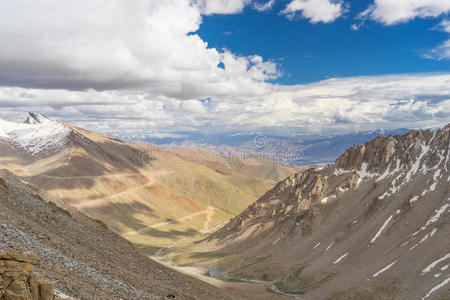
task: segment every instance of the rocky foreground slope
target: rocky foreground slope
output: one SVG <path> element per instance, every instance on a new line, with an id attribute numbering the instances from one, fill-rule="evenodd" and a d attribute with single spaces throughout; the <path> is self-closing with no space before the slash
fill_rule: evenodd
<path id="1" fill-rule="evenodd" d="M 449 146 L 450 124 L 437 131 L 412 131 L 404 135 L 379 137 L 364 144 L 351 147 L 332 164 L 322 169 L 310 169 L 298 173 L 281 182 L 238 216 L 197 247 L 213 249 L 224 257 L 216 264 L 235 278 L 250 278 L 271 281 L 282 291 L 294 294 L 304 294 L 305 299 L 450 299 L 450 159 Z"/>
<path id="2" fill-rule="evenodd" d="M 42 262 L 34 266 L 36 272 L 43 274 L 50 282 L 57 282 L 56 286 L 57 290 L 76 299 L 103 299 L 107 300 L 120 299 L 164 299 L 168 298 L 185 299 L 228 299 L 218 289 L 169 269 L 140 254 L 130 243 L 108 229 L 104 223 L 94 220 L 75 210 L 64 208 L 64 204 L 32 185 L 20 180 L 8 171 L 0 170 L 0 253 L 26 252 L 38 255 L 42 258 Z M 0 278 L 2 282 L 10 277 L 17 279 L 22 275 L 18 273 L 9 273 L 1 267 L 7 265 L 0 255 Z M 30 282 L 26 273 L 12 291 L 10 285 L 1 288 L 2 293 L 12 292 L 27 288 L 24 282 Z M 20 265 L 30 272 L 32 267 L 25 263 Z M 22 298 L 5 296 L 8 299 L 29 299 Z M 34 278 L 44 286 L 45 282 Z M 10 267 L 14 267 L 14 263 L 9 263 Z"/>

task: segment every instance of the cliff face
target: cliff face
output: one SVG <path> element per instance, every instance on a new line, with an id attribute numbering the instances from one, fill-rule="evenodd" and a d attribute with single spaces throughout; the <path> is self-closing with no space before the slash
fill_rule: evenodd
<path id="1" fill-rule="evenodd" d="M 42 275 L 33 271 L 33 264 L 40 262 L 40 257 L 35 255 L 24 253 L 0 253 L 0 299 L 5 300 L 13 300 L 17 299 L 28 300 L 54 300 L 71 299 L 68 297 L 64 297 L 55 296 L 55 282 L 46 281 Z"/>
<path id="2" fill-rule="evenodd" d="M 212 245 L 221 252 L 240 253 L 229 260 L 229 265 L 258 257 L 264 257 L 263 261 L 243 270 L 245 276 L 257 276 L 259 269 L 269 269 L 274 279 L 284 278 L 295 266 L 302 266 L 303 274 L 316 279 L 326 274 L 333 275 L 333 279 L 322 284 L 320 288 L 310 291 L 312 299 L 321 299 L 344 288 L 348 290 L 360 286 L 373 287 L 388 276 L 392 282 L 396 282 L 401 299 L 423 296 L 435 286 L 446 283 L 450 274 L 446 264 L 450 263 L 450 255 L 445 256 L 450 250 L 450 232 L 449 219 L 450 197 L 449 184 L 450 178 L 449 125 L 437 131 L 412 131 L 404 135 L 384 137 L 379 137 L 364 144 L 351 147 L 332 164 L 322 169 L 308 169 L 287 178 L 204 242 L 208 246 Z M 422 270 L 434 261 L 441 258 L 442 270 L 436 269 L 434 274 L 422 274 Z M 394 262 L 391 271 L 375 276 L 376 272 Z M 447 289 L 435 288 L 433 295 L 443 293 Z"/>

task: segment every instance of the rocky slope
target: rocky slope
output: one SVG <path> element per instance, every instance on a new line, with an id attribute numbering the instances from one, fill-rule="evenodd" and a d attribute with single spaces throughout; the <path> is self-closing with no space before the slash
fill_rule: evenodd
<path id="1" fill-rule="evenodd" d="M 23 252 L 37 254 L 42 258 L 42 262 L 34 266 L 35 271 L 42 274 L 49 280 L 56 283 L 58 291 L 77 299 L 164 299 L 168 298 L 185 299 L 229 299 L 226 295 L 222 294 L 218 289 L 169 269 L 140 254 L 130 243 L 108 229 L 104 223 L 94 220 L 75 210 L 68 208 L 64 208 L 64 204 L 36 187 L 20 180 L 9 172 L 2 170 L 0 174 L 0 253 Z M 27 293 L 27 284 L 31 284 L 30 289 L 38 283 L 42 286 L 41 290 L 50 291 L 53 285 L 44 281 L 32 272 L 33 267 L 25 262 L 37 263 L 28 259 L 23 263 L 10 263 L 4 260 L 15 258 L 10 256 L 0 255 L 0 282 L 11 277 L 18 282 L 12 286 L 9 284 L 1 289 L 2 293 L 20 292 Z M 22 267 L 28 272 L 21 273 L 13 268 Z M 6 299 L 29 299 L 17 297 L 6 296 Z M 16 260 L 23 261 L 19 256 Z M 9 269 L 2 269 L 5 265 Z"/>
<path id="2" fill-rule="evenodd" d="M 284 180 L 201 244 L 197 245 L 198 249 L 214 250 L 223 257 L 215 263 L 235 278 L 250 278 L 274 281 L 280 290 L 294 294 L 306 294 L 305 299 L 450 299 L 450 157 L 449 146 L 450 124 L 437 131 L 412 131 L 404 135 L 379 137 L 364 144 L 351 147 L 332 164 L 320 169 L 309 169 L 298 173 Z"/>
<path id="3" fill-rule="evenodd" d="M 32 183 L 88 214 L 105 222 L 115 231 L 124 235 L 148 254 L 152 254 L 160 247 L 169 246 L 178 240 L 212 230 L 219 224 L 225 222 L 241 211 L 274 185 L 279 179 L 292 173 L 291 169 L 267 162 L 248 162 L 236 159 L 227 161 L 218 156 L 195 150 L 181 149 L 171 152 L 146 144 L 128 143 L 113 136 L 107 137 L 63 123 L 52 121 L 42 115 L 30 113 L 24 123 L 14 123 L 0 120 L 0 164 L 27 182 Z"/>

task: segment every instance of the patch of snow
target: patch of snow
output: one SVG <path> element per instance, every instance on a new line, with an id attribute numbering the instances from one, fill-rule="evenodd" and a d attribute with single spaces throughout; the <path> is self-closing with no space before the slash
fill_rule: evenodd
<path id="1" fill-rule="evenodd" d="M 372 275 L 373 278 L 377 277 L 377 276 L 391 268 L 392 266 L 396 264 L 397 260 L 396 260 L 377 272 Z"/>
<path id="2" fill-rule="evenodd" d="M 318 242 L 313 248 L 314 249 L 316 249 L 321 243 L 322 242 Z"/>
<path id="3" fill-rule="evenodd" d="M 323 204 L 326 204 L 328 201 L 328 197 L 323 198 L 320 202 Z"/>
<path id="4" fill-rule="evenodd" d="M 421 152 L 418 157 L 415 161 L 411 167 L 409 171 L 406 175 L 405 181 L 407 182 L 410 181 L 411 177 L 416 174 L 416 173 L 419 169 L 420 163 L 423 157 L 427 154 L 430 149 L 430 146 L 428 145 L 422 144 L 421 147 Z"/>
<path id="5" fill-rule="evenodd" d="M 365 162 L 363 162 L 361 166 L 361 168 L 357 173 L 359 177 L 357 182 L 356 187 L 361 183 L 363 179 L 368 178 L 372 178 L 379 174 L 375 173 L 369 173 L 367 170 L 367 163 Z"/>
<path id="6" fill-rule="evenodd" d="M 386 197 L 390 195 L 389 192 L 386 192 L 377 198 L 380 200 L 382 200 Z"/>
<path id="7" fill-rule="evenodd" d="M 447 268 L 448 270 L 449 264 L 446 265 L 442 267 L 441 266 L 441 271 L 445 271 Z"/>
<path id="8" fill-rule="evenodd" d="M 450 277 L 449 277 L 442 282 L 434 287 L 423 297 L 422 296 L 422 300 L 429 298 L 432 293 L 438 290 L 443 287 L 449 283 L 450 283 Z"/>
<path id="9" fill-rule="evenodd" d="M 56 296 L 62 299 L 73 300 L 75 300 L 75 298 L 73 298 L 67 295 L 56 289 L 55 288 L 54 292 Z"/>
<path id="10" fill-rule="evenodd" d="M 348 255 L 348 252 L 344 254 L 343 255 L 333 262 L 333 264 L 337 264 Z"/>
<path id="11" fill-rule="evenodd" d="M 345 188 L 339 187 L 339 191 L 342 192 L 346 192 L 350 189 L 349 188 Z"/>
<path id="12" fill-rule="evenodd" d="M 415 196 L 409 200 L 409 202 L 411 205 L 415 203 L 417 200 L 418 202 L 419 196 Z"/>
<path id="13" fill-rule="evenodd" d="M 431 232 L 425 235 L 419 242 L 409 249 L 409 251 L 410 251 L 414 249 L 422 243 L 426 241 L 429 237 L 431 237 L 436 233 L 437 229 L 438 228 L 434 228 Z"/>
<path id="14" fill-rule="evenodd" d="M 385 172 L 376 180 L 377 182 L 382 180 L 395 174 L 400 171 L 403 167 L 402 165 L 401 167 L 401 163 L 400 159 L 397 159 L 396 162 L 396 167 L 391 172 L 390 170 L 391 162 L 388 166 Z"/>
<path id="15" fill-rule="evenodd" d="M 434 277 L 437 278 L 441 275 L 441 273 L 438 273 L 434 274 Z"/>
<path id="16" fill-rule="evenodd" d="M 327 251 L 334 245 L 335 241 L 332 241 L 326 249 L 325 251 Z"/>
<path id="17" fill-rule="evenodd" d="M 374 243 L 378 237 L 379 237 L 393 217 L 393 215 L 389 216 L 388 218 L 381 227 L 375 235 L 371 240 L 370 243 Z"/>
<path id="18" fill-rule="evenodd" d="M 387 177 L 391 174 L 390 169 L 392 162 L 390 162 L 385 171 L 379 178 L 377 178 L 376 182 L 380 181 Z"/>
<path id="19" fill-rule="evenodd" d="M 281 238 L 281 236 L 277 238 L 272 244 L 273 245 L 277 243 Z"/>
<path id="20" fill-rule="evenodd" d="M 419 232 L 423 231 L 430 225 L 438 221 L 441 216 L 446 210 L 450 205 L 449 203 L 445 204 L 441 207 L 438 209 L 436 209 L 434 214 L 427 222 L 427 223 L 414 233 L 411 235 L 413 236 L 417 235 Z"/>
<path id="21" fill-rule="evenodd" d="M 446 159 L 444 163 L 445 172 L 446 171 L 448 171 L 448 167 L 450 158 L 450 143 L 449 141 L 449 146 L 447 148 L 447 152 Z"/>
<path id="22" fill-rule="evenodd" d="M 351 170 L 337 169 L 336 168 L 333 174 L 335 176 L 336 176 L 349 173 L 351 172 Z"/>
<path id="23" fill-rule="evenodd" d="M 434 261 L 428 266 L 422 270 L 422 272 L 421 276 L 429 272 L 440 263 L 450 258 L 450 253 L 449 253 L 443 257 L 438 259 Z"/>
<path id="24" fill-rule="evenodd" d="M 434 182 L 433 183 L 430 187 L 430 191 L 434 191 L 435 190 L 438 183 L 438 177 L 440 176 L 441 170 L 439 169 L 434 173 L 433 178 Z"/>

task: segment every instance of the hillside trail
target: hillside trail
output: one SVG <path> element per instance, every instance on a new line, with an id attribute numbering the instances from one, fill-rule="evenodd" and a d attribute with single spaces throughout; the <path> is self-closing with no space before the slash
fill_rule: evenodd
<path id="1" fill-rule="evenodd" d="M 128 188 L 124 190 L 104 197 L 91 200 L 80 203 L 74 204 L 72 206 L 78 209 L 81 209 L 91 207 L 95 207 L 101 205 L 106 204 L 111 198 L 126 194 L 140 189 L 154 185 L 158 176 L 165 176 L 169 175 L 174 172 L 170 170 L 158 170 L 160 171 L 145 172 L 144 176 L 147 180 L 147 182 L 134 187 Z M 53 179 L 78 179 L 109 178 L 123 178 L 129 176 L 144 175 L 137 173 L 121 173 L 119 174 L 93 175 L 79 176 L 54 176 L 43 174 L 39 174 L 35 175 Z"/>
<path id="2" fill-rule="evenodd" d="M 157 228 L 168 225 L 179 223 L 193 218 L 201 215 L 206 214 L 206 218 L 203 229 L 202 228 L 201 234 L 208 232 L 208 229 L 210 226 L 212 218 L 216 209 L 215 207 L 209 206 L 204 210 L 200 211 L 183 217 L 175 220 L 167 221 L 148 226 L 144 228 L 140 229 L 136 231 L 128 232 L 121 235 L 123 236 L 140 234 L 144 234 L 146 230 L 150 229 L 151 228 Z"/>
<path id="3" fill-rule="evenodd" d="M 153 181 L 149 179 L 146 183 L 130 188 L 124 190 L 120 192 L 112 194 L 102 198 L 99 198 L 92 200 L 76 204 L 71 205 L 77 209 L 90 208 L 95 207 L 101 205 L 106 204 L 110 202 L 111 198 L 116 197 L 147 187 L 154 185 Z"/>
<path id="4" fill-rule="evenodd" d="M 37 174 L 33 176 L 35 177 L 40 176 L 53 179 L 62 179 L 60 180 L 69 179 L 83 179 L 102 178 L 109 178 L 131 176 L 138 175 L 138 173 L 121 173 L 119 174 L 113 174 L 97 175 L 93 175 L 73 176 L 55 176 L 44 174 Z"/>

